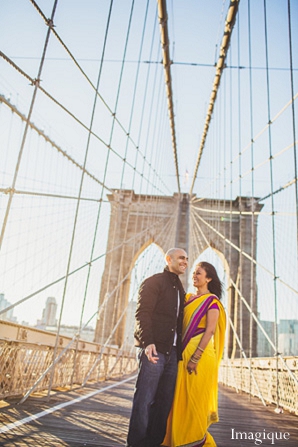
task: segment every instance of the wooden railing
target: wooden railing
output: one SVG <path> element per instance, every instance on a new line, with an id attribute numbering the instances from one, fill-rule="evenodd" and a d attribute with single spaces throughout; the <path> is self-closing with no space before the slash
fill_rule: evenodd
<path id="1" fill-rule="evenodd" d="M 94 382 L 131 373 L 137 369 L 137 365 L 134 353 L 125 353 L 114 347 L 103 347 L 98 344 L 81 340 L 77 341 L 65 336 L 59 336 L 54 373 L 52 377 L 54 348 L 56 341 L 56 334 L 8 322 L 0 321 L 0 399 L 20 396 L 20 398 L 34 392 L 47 390 L 51 382 L 51 389 L 64 387 L 68 388 L 74 385 L 81 385 L 87 382 Z"/>
<path id="2" fill-rule="evenodd" d="M 273 357 L 263 358 L 241 359 L 230 360 L 230 359 L 223 360 L 220 367 L 219 380 L 222 384 L 232 387 L 238 392 L 242 391 L 258 397 L 262 400 L 265 405 L 268 403 L 276 405 L 278 411 L 287 410 L 298 415 L 298 357 Z"/>
<path id="3" fill-rule="evenodd" d="M 59 337 L 53 376 L 51 366 L 54 360 L 54 349 L 56 341 L 56 334 L 8 322 L 0 321 L 0 399 L 4 399 L 18 396 L 20 401 L 33 392 L 38 392 L 62 387 L 67 389 L 77 385 L 83 385 L 87 382 L 95 382 L 132 373 L 138 369 L 134 351 L 130 353 L 126 353 L 114 347 L 103 347 L 99 344 L 81 340 L 77 341 L 65 336 Z M 298 357 L 272 358 L 236 359 L 232 360 L 228 359 L 222 361 L 219 374 L 219 381 L 223 384 L 233 388 L 238 392 L 245 392 L 260 398 L 265 403 L 274 403 L 278 409 L 284 409 L 298 415 Z"/>

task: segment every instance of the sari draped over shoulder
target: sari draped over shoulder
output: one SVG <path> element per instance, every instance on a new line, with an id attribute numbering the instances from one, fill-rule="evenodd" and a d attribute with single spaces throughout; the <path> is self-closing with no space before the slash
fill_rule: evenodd
<path id="1" fill-rule="evenodd" d="M 178 372 L 174 397 L 172 408 L 168 420 L 167 432 L 162 445 L 172 447 L 216 447 L 216 443 L 207 429 L 211 424 L 218 421 L 218 369 L 223 353 L 226 323 L 226 316 L 224 308 L 218 298 L 212 294 L 207 294 L 200 296 L 194 296 L 187 293 L 185 301 L 183 325 L 183 358 L 178 365 Z M 197 365 L 197 374 L 188 374 L 187 365 L 191 356 L 196 349 L 205 331 L 208 310 L 216 306 L 219 310 L 219 316 L 215 331 Z"/>

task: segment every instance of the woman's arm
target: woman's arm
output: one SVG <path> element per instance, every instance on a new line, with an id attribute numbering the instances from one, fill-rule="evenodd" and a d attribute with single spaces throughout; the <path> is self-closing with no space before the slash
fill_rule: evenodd
<path id="1" fill-rule="evenodd" d="M 198 346 L 188 363 L 187 368 L 188 372 L 191 373 L 194 371 L 197 375 L 196 366 L 197 364 L 203 354 L 204 350 L 208 344 L 215 332 L 216 327 L 219 316 L 219 309 L 213 308 L 208 310 L 206 318 L 206 329 L 202 337 Z"/>

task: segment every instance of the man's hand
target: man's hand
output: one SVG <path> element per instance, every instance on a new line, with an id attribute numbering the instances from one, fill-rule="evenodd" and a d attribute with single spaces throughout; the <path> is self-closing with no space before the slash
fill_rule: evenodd
<path id="1" fill-rule="evenodd" d="M 155 344 L 149 344 L 145 349 L 145 354 L 150 362 L 155 363 L 157 363 L 158 359 L 156 348 Z"/>

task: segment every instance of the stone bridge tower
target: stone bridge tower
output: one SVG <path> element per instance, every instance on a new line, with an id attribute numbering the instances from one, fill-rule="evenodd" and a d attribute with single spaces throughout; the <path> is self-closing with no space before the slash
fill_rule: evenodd
<path id="1" fill-rule="evenodd" d="M 171 196 L 151 196 L 135 194 L 132 190 L 115 191 L 107 197 L 111 204 L 111 215 L 104 273 L 102 279 L 99 301 L 101 309 L 95 332 L 95 341 L 101 343 L 109 339 L 109 344 L 122 345 L 125 328 L 125 318 L 120 318 L 128 302 L 132 268 L 141 252 L 153 242 L 165 253 L 170 248 L 176 246 L 185 249 L 189 256 L 189 268 L 191 268 L 198 257 L 206 248 L 211 247 L 216 250 L 225 263 L 230 281 L 228 304 L 227 308 L 232 322 L 247 354 L 256 355 L 256 327 L 247 308 L 242 304 L 237 291 L 248 301 L 253 311 L 257 312 L 257 293 L 255 264 L 250 262 L 250 256 L 255 259 L 257 236 L 256 228 L 258 212 L 262 207 L 255 199 L 240 197 L 233 201 L 216 200 L 216 211 L 214 211 L 214 200 L 204 199 L 197 200 L 194 194 L 191 198 L 188 194 L 175 194 Z M 227 349 L 229 356 L 239 356 L 239 349 L 230 329 L 228 336 Z M 188 271 L 181 279 L 186 290 L 188 289 Z M 191 235 L 195 234 L 201 239 L 198 244 L 190 240 Z M 193 231 L 198 224 L 202 232 Z M 201 247 L 199 253 L 194 247 Z M 252 343 L 248 342 L 252 337 Z"/>
<path id="2" fill-rule="evenodd" d="M 191 201 L 190 234 L 198 234 L 199 243 L 194 245 L 192 241 L 188 249 L 190 266 L 205 249 L 209 247 L 215 250 L 222 260 L 226 270 L 229 285 L 228 294 L 227 311 L 246 355 L 257 356 L 257 327 L 248 308 L 244 303 L 241 296 L 245 299 L 251 310 L 257 315 L 257 300 L 256 263 L 251 261 L 256 259 L 257 237 L 257 223 L 258 215 L 263 206 L 255 198 L 247 197 L 238 197 L 234 200 L 195 199 L 195 195 Z M 226 352 L 229 357 L 240 357 L 240 349 L 230 324 L 227 335 Z M 199 252 L 193 250 L 193 246 L 200 247 Z"/>
<path id="3" fill-rule="evenodd" d="M 111 206 L 110 224 L 104 273 L 102 279 L 99 303 L 103 308 L 97 323 L 95 334 L 95 341 L 100 343 L 106 341 L 115 327 L 128 302 L 131 276 L 131 270 L 140 254 L 153 242 L 165 253 L 170 248 L 177 246 L 187 251 L 188 243 L 188 203 L 187 194 L 174 194 L 174 196 L 156 196 L 138 195 L 130 190 L 115 191 L 108 196 Z M 111 338 L 109 344 L 121 345 L 125 328 L 125 318 L 122 319 Z M 187 271 L 181 279 L 185 288 L 187 288 Z M 177 226 L 183 228 L 183 232 L 177 231 Z"/>

